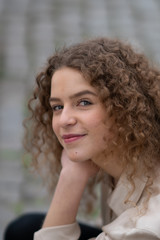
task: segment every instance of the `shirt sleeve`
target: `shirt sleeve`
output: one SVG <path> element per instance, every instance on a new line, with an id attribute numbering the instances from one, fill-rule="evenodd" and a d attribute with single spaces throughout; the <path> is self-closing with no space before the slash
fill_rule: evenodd
<path id="1" fill-rule="evenodd" d="M 75 223 L 67 225 L 57 226 L 53 227 L 43 228 L 40 230 L 36 232 L 35 232 L 34 236 L 34 240 L 55 240 L 53 239 L 60 240 L 75 240 L 79 239 L 80 233 L 80 228 L 78 224 L 78 223 L 75 222 Z"/>
<path id="2" fill-rule="evenodd" d="M 140 229 L 135 229 L 137 228 L 133 229 L 129 232 L 124 234 L 116 232 L 117 231 L 114 231 L 110 234 L 108 235 L 107 233 L 103 232 L 99 235 L 98 236 L 95 240 L 122 240 L 120 239 L 127 240 L 136 240 L 134 239 L 139 240 L 159 240 L 159 237 L 158 237 L 153 233 L 149 231 Z"/>
<path id="3" fill-rule="evenodd" d="M 40 230 L 34 234 L 34 240 L 55 240 L 53 239 L 60 240 L 78 240 L 80 235 L 80 228 L 78 224 L 76 223 L 68 225 L 54 227 L 44 228 Z M 108 233 L 105 230 L 95 238 L 91 238 L 97 240 L 122 240 L 120 239 L 127 240 L 153 240 L 159 240 L 159 237 L 158 237 L 153 233 L 150 231 L 145 230 L 141 229 L 134 228 L 129 231 L 125 232 L 126 233 L 116 230 L 116 229 Z"/>

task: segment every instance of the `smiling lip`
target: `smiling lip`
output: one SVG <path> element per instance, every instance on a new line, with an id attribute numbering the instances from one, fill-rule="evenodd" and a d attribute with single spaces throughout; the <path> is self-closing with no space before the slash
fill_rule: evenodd
<path id="1" fill-rule="evenodd" d="M 69 134 L 67 135 L 63 135 L 62 138 L 63 139 L 65 143 L 70 143 L 78 140 L 85 136 L 87 134 Z"/>

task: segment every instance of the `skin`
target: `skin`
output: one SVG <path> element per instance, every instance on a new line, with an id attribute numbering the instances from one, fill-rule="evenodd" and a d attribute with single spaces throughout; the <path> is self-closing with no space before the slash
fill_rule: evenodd
<path id="1" fill-rule="evenodd" d="M 95 89 L 91 86 L 85 80 L 79 72 L 71 69 L 65 68 L 60 70 L 55 73 L 52 79 L 51 98 L 51 104 L 53 111 L 53 115 L 52 126 L 55 133 L 63 147 L 66 150 L 67 154 L 72 161 L 84 161 L 91 158 L 96 154 L 102 152 L 106 147 L 106 143 L 105 139 L 109 140 L 110 137 L 109 128 L 111 124 L 109 122 L 108 126 L 104 124 L 106 117 L 105 110 L 98 97 Z M 74 138 L 63 139 L 63 136 L 70 134 L 78 134 L 78 138 L 74 137 Z M 96 146 L 96 152 L 94 150 L 93 146 Z"/>
<path id="2" fill-rule="evenodd" d="M 82 195 L 89 178 L 97 174 L 100 167 L 117 180 L 121 174 L 123 169 L 118 162 L 119 157 L 121 153 L 118 148 L 114 151 L 110 149 L 110 142 L 115 139 L 115 134 L 113 130 L 114 119 L 108 117 L 105 109 L 98 96 L 96 89 L 87 82 L 79 71 L 67 67 L 59 69 L 55 72 L 52 78 L 50 103 L 53 110 L 53 114 L 52 125 L 54 132 L 64 149 L 61 158 L 62 168 L 56 190 L 49 210 L 44 223 L 43 227 L 47 227 L 70 224 L 75 222 L 78 209 Z"/>

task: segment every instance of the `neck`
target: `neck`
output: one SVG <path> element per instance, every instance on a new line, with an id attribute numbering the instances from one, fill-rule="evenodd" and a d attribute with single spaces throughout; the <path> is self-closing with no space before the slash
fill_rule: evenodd
<path id="1" fill-rule="evenodd" d="M 121 176 L 123 169 L 121 165 L 117 162 L 111 161 L 107 159 L 106 162 L 105 162 L 98 167 L 100 167 L 108 174 L 114 178 L 116 182 L 117 180 L 118 182 L 119 177 Z"/>
<path id="2" fill-rule="evenodd" d="M 106 155 L 106 154 L 103 156 L 93 159 L 92 159 L 94 163 L 100 167 L 102 169 L 108 174 L 114 178 L 116 182 L 117 180 L 118 182 L 118 180 L 122 173 L 123 169 L 124 168 L 120 162 L 121 157 L 120 156 L 119 154 L 112 154 L 114 153 L 111 154 L 107 156 Z"/>

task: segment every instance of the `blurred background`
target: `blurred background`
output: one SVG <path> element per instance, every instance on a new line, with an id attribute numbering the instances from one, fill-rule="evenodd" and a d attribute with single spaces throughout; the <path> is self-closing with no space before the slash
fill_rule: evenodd
<path id="1" fill-rule="evenodd" d="M 160 0 L 0 0 L 0 240 L 2 239 L 4 229 L 7 223 L 22 213 L 33 211 L 47 211 L 49 199 L 46 190 L 38 176 L 36 177 L 29 172 L 22 160 L 23 155 L 22 140 L 23 132 L 22 121 L 27 112 L 26 107 L 27 100 L 34 86 L 34 80 L 36 73 L 40 71 L 49 56 L 53 54 L 55 48 L 81 41 L 89 38 L 101 36 L 115 37 L 130 42 L 135 46 L 143 51 L 155 63 L 160 64 Z"/>

